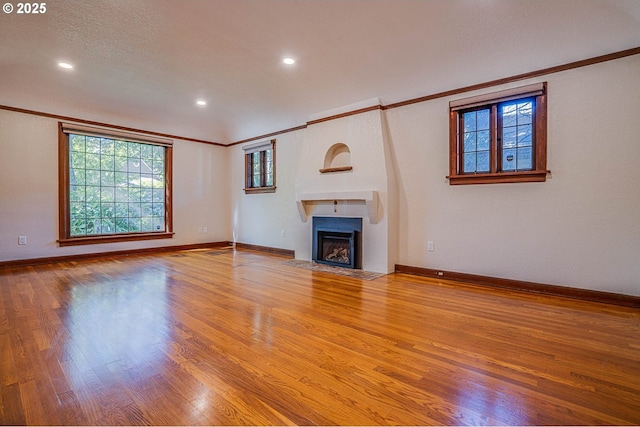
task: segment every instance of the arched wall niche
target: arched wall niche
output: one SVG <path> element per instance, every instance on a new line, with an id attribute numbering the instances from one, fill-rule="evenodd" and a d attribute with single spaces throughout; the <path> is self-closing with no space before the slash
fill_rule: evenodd
<path id="1" fill-rule="evenodd" d="M 351 157 L 351 152 L 348 146 L 343 143 L 335 143 L 327 150 L 324 161 L 323 169 L 320 170 L 321 173 L 337 172 L 348 171 L 352 170 Z"/>

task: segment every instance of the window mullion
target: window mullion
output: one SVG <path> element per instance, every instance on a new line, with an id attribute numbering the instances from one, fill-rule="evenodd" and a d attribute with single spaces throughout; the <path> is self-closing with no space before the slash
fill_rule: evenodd
<path id="1" fill-rule="evenodd" d="M 265 167 L 266 157 L 266 151 L 262 150 L 264 151 L 260 151 L 260 187 L 265 187 L 266 185 Z"/>
<path id="2" fill-rule="evenodd" d="M 458 173 L 460 174 L 464 173 L 464 131 L 463 133 L 464 125 L 464 114 L 458 114 L 459 118 L 458 123 L 458 130 L 457 128 L 458 136 L 457 142 L 458 146 Z"/>
<path id="3" fill-rule="evenodd" d="M 546 97 L 544 94 L 536 97 L 534 100 L 532 115 L 532 139 L 533 143 L 532 152 L 532 166 L 533 170 L 546 170 L 546 106 L 544 105 L 546 101 Z"/>
<path id="4" fill-rule="evenodd" d="M 246 154 L 245 157 L 245 166 L 246 170 L 245 179 L 246 179 L 245 186 L 247 188 L 251 188 L 252 186 L 253 180 L 252 155 L 253 154 Z"/>
<path id="5" fill-rule="evenodd" d="M 502 121 L 498 113 L 498 108 L 496 103 L 491 106 L 491 136 L 490 140 L 491 146 L 491 172 L 496 173 L 501 170 L 501 163 L 502 131 L 501 133 Z"/>

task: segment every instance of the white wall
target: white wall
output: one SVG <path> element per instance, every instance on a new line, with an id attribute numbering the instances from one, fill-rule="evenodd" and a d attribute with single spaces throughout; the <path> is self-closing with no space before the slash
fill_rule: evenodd
<path id="1" fill-rule="evenodd" d="M 295 240 L 302 233 L 298 230 L 301 226 L 296 207 L 294 183 L 297 169 L 297 164 L 301 147 L 306 130 L 300 130 L 276 136 L 276 193 L 245 194 L 243 190 L 244 186 L 244 154 L 243 145 L 235 145 L 230 148 L 230 162 L 233 166 L 230 183 L 231 189 L 231 214 L 233 241 L 281 249 L 294 250 L 296 245 Z"/>
<path id="2" fill-rule="evenodd" d="M 564 72 L 537 79 L 495 88 L 495 90 L 541 81 L 548 81 L 548 166 L 553 176 L 544 183 L 534 183 L 450 186 L 444 178 L 448 173 L 448 133 L 447 108 L 450 98 L 440 99 L 387 111 L 392 143 L 397 157 L 400 194 L 399 264 L 636 295 L 640 295 L 640 132 L 637 119 L 640 108 L 640 55 L 628 58 Z M 435 241 L 435 252 L 427 252 L 427 240 Z"/>
<path id="3" fill-rule="evenodd" d="M 640 110 L 640 55 L 448 98 L 444 98 L 386 110 L 391 156 L 397 180 L 398 223 L 398 264 L 634 295 L 640 295 L 640 130 L 637 117 Z M 450 100 L 538 82 L 548 81 L 548 166 L 553 175 L 544 183 L 530 183 L 450 186 L 445 178 L 448 173 L 448 104 Z M 233 147 L 233 187 L 232 192 L 236 237 L 239 242 L 292 249 L 291 232 L 308 233 L 296 213 L 293 178 L 304 137 L 304 130 L 278 136 L 277 195 L 245 195 L 241 192 L 243 176 L 241 146 Z M 435 241 L 435 251 L 427 252 L 427 240 Z M 279 238 L 280 229 L 287 229 L 287 238 Z"/>
<path id="4" fill-rule="evenodd" d="M 0 261 L 62 256 L 81 253 L 89 253 L 223 241 L 230 239 L 229 189 L 228 185 L 229 167 L 227 148 L 178 140 L 174 140 L 173 187 L 173 201 L 174 237 L 169 239 L 81 246 L 57 247 L 58 215 L 58 151 L 57 120 L 28 114 L 0 110 Z M 27 235 L 27 246 L 18 245 L 18 235 Z M 208 233 L 198 233 L 198 226 L 207 226 Z"/>

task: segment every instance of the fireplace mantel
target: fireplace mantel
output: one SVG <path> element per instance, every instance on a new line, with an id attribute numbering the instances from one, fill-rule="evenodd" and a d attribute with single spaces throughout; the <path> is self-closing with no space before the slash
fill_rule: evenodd
<path id="1" fill-rule="evenodd" d="M 307 206 L 316 202 L 329 201 L 349 201 L 364 202 L 366 206 L 370 224 L 376 224 L 379 220 L 379 196 L 377 191 L 340 191 L 336 192 L 310 193 L 302 193 L 297 195 L 296 200 L 300 217 L 303 222 L 307 222 L 308 218 Z"/>

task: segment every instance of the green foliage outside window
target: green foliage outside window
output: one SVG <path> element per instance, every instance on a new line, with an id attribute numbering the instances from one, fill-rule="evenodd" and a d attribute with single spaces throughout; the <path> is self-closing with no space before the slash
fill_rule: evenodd
<path id="1" fill-rule="evenodd" d="M 157 145 L 123 141 L 98 137 L 69 134 L 69 204 L 71 236 L 77 236 L 145 232 L 165 232 L 165 147 Z"/>
<path id="2" fill-rule="evenodd" d="M 246 183 L 244 191 L 249 194 L 254 193 L 268 193 L 275 192 L 275 140 L 273 140 L 245 147 L 245 163 Z"/>

